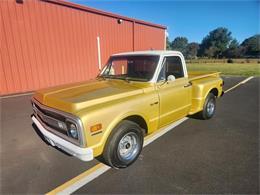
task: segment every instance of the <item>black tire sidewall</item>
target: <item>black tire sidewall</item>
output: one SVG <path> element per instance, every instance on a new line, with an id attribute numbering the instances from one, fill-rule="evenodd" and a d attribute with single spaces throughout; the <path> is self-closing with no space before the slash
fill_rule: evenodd
<path id="1" fill-rule="evenodd" d="M 216 111 L 216 98 L 214 94 L 210 93 L 209 93 L 206 99 L 203 109 L 203 118 L 205 119 L 209 119 L 213 117 Z M 214 104 L 214 110 L 212 114 L 210 115 L 207 110 L 207 107 L 208 103 L 212 100 Z"/>
<path id="2" fill-rule="evenodd" d="M 109 139 L 108 143 L 106 144 L 105 155 L 106 160 L 110 166 L 117 168 L 125 168 L 135 162 L 142 150 L 143 144 L 143 134 L 142 130 L 139 125 L 130 121 L 125 120 L 120 123 L 114 130 L 110 136 Z M 120 158 L 119 154 L 118 153 L 118 146 L 121 139 L 129 132 L 135 133 L 137 136 L 137 142 L 139 146 L 139 149 L 136 155 L 133 159 L 126 161 Z"/>

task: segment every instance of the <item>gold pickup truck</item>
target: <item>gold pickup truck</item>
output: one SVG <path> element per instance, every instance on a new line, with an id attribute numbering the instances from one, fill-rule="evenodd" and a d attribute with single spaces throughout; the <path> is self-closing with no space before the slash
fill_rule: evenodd
<path id="1" fill-rule="evenodd" d="M 223 82 L 218 73 L 188 73 L 183 55 L 179 52 L 175 51 L 145 51 L 143 52 L 133 52 L 117 54 L 111 56 L 106 65 L 96 79 L 84 82 L 40 90 L 36 92 L 32 99 L 32 103 L 33 111 L 32 120 L 48 142 L 53 146 L 57 147 L 78 158 L 84 161 L 89 161 L 96 157 L 101 157 L 105 163 L 113 167 L 120 168 L 125 168 L 134 162 L 138 157 L 142 149 L 143 145 L 144 136 L 150 134 L 159 129 L 166 127 L 172 123 L 188 115 L 197 115 L 204 119 L 209 119 L 214 115 L 216 108 L 216 98 L 220 97 L 223 93 Z"/>

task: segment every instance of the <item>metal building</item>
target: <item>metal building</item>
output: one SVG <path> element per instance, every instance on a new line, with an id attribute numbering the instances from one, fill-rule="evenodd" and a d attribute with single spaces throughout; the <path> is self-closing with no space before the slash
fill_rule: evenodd
<path id="1" fill-rule="evenodd" d="M 0 0 L 0 61 L 1 73 L 0 77 L 1 89 L 1 95 L 26 92 L 46 87 L 87 80 L 95 77 L 98 73 L 100 68 L 104 65 L 111 54 L 120 52 L 141 50 L 158 49 L 165 49 L 165 31 L 166 27 L 159 25 L 114 14 L 59 0 Z"/>

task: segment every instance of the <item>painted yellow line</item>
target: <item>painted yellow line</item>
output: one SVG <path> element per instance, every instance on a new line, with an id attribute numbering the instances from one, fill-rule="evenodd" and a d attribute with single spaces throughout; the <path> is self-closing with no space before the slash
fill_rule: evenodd
<path id="1" fill-rule="evenodd" d="M 91 179 L 90 181 L 102 174 L 109 169 L 111 168 L 101 163 L 100 163 L 98 164 L 84 172 L 70 180 L 53 190 L 47 193 L 47 195 L 66 194 L 70 194 L 72 193 L 81 187 L 83 186 L 79 186 L 85 178 L 90 179 Z M 89 182 L 88 180 L 87 184 Z M 99 173 L 101 174 L 96 174 Z M 84 185 L 86 184 L 85 182 Z"/>
<path id="2" fill-rule="evenodd" d="M 250 77 L 249 77 L 240 82 L 232 87 L 226 90 L 224 93 L 227 93 L 241 85 L 244 84 L 255 77 L 252 76 Z"/>
<path id="3" fill-rule="evenodd" d="M 100 163 L 84 172 L 70 180 L 51 191 L 47 193 L 47 195 L 62 194 L 70 194 L 74 192 L 82 187 L 88 183 L 104 173 L 110 169 L 111 167 L 101 163 Z M 164 128 L 162 128 L 157 131 L 156 132 L 145 137 L 143 147 L 144 147 L 151 143 L 163 135 L 179 125 L 188 119 L 189 118 L 185 117 L 175 122 Z"/>

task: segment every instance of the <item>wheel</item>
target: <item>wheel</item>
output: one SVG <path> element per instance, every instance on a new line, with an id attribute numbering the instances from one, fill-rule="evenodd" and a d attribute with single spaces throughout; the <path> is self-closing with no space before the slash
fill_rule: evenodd
<path id="1" fill-rule="evenodd" d="M 200 117 L 205 120 L 212 118 L 214 116 L 216 108 L 216 98 L 214 94 L 210 93 L 209 93 L 206 99 L 204 104 L 203 109 L 200 113 Z"/>
<path id="2" fill-rule="evenodd" d="M 107 143 L 106 143 L 104 151 L 102 155 L 104 162 L 108 165 L 112 167 L 119 168 L 125 168 L 132 164 L 134 162 L 135 162 L 141 152 L 143 145 L 143 141 L 144 137 L 143 132 L 140 126 L 132 121 L 125 120 L 118 124 L 117 126 L 112 132 L 108 139 Z"/>

